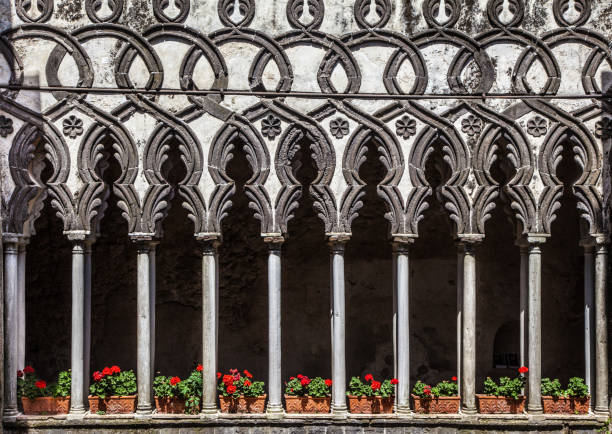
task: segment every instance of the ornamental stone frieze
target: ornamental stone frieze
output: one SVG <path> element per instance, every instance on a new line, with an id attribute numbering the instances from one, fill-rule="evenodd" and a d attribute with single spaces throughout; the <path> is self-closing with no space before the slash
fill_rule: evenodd
<path id="1" fill-rule="evenodd" d="M 171 199 L 178 193 L 199 238 L 221 238 L 221 221 L 230 212 L 236 185 L 227 172 L 228 161 L 237 153 L 245 153 L 253 173 L 245 186 L 255 218 L 260 220 L 262 237 L 284 237 L 301 194 L 310 194 L 328 236 L 348 237 L 361 207 L 364 183 L 358 173 L 365 159 L 380 159 L 387 171 L 377 190 L 386 203 L 391 237 L 415 238 L 433 193 L 442 199 L 458 238 L 484 237 L 487 221 L 500 193 L 508 200 L 518 234 L 550 234 L 564 187 L 555 173 L 565 146 L 580 167 L 580 175 L 571 187 L 590 236 L 607 235 L 608 161 L 611 119 L 603 112 L 601 73 L 612 68 L 610 44 L 612 20 L 605 3 L 586 0 L 482 0 L 466 3 L 455 0 L 396 1 L 386 0 L 244 0 L 162 1 L 112 0 L 71 2 L 57 0 L 17 1 L 0 6 L 0 155 L 3 231 L 29 236 L 46 195 L 63 220 L 65 231 L 95 235 L 110 189 L 116 194 L 131 235 L 158 237 Z M 452 175 L 434 192 L 425 176 L 425 167 L 434 152 L 437 144 Z M 318 174 L 306 193 L 295 177 L 295 157 L 298 151 L 311 155 Z M 186 171 L 176 187 L 169 184 L 162 166 L 176 146 Z M 122 171 L 112 186 L 102 181 L 100 167 L 114 157 Z M 503 186 L 490 173 L 498 159 L 508 160 L 513 173 Z M 39 178 L 44 158 L 52 168 L 52 175 L 45 183 Z M 112 155 L 104 151 L 104 140 L 112 141 Z M 375 144 L 376 154 L 367 154 L 370 142 Z"/>

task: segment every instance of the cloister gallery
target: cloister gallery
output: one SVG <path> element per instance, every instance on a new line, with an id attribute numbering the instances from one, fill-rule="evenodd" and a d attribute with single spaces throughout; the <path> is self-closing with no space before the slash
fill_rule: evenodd
<path id="1" fill-rule="evenodd" d="M 2 203 L 3 425 L 6 432 L 322 432 L 595 431 L 608 428 L 609 394 L 607 281 L 610 210 L 610 144 L 612 140 L 612 2 L 583 0 L 0 0 L 0 174 Z M 542 397 L 550 394 L 555 402 L 587 403 L 583 410 L 549 413 Z M 133 396 L 136 407 L 127 414 L 115 415 L 109 395 Z M 486 414 L 483 394 L 490 396 L 514 409 L 512 415 Z M 41 410 L 34 416 L 30 406 L 47 398 L 67 401 L 66 411 Z M 383 407 L 359 415 L 348 402 L 347 393 Z M 239 399 L 264 397 L 263 413 L 243 412 Z M 459 411 L 435 412 L 431 406 L 447 398 L 461 404 Z M 156 399 L 181 402 L 181 414 L 167 414 Z M 302 394 L 302 414 L 289 411 L 289 398 Z M 330 406 L 328 413 L 305 403 L 312 398 Z M 238 414 L 226 414 L 225 401 L 238 405 Z M 57 385 L 49 383 L 61 370 Z"/>

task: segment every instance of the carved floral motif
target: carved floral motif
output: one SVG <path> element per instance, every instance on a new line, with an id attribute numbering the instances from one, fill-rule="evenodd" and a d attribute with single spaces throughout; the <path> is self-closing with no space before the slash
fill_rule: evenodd
<path id="1" fill-rule="evenodd" d="M 349 124 L 347 120 L 340 118 L 336 118 L 330 122 L 330 131 L 332 135 L 338 139 L 341 139 L 349 133 Z"/>
<path id="2" fill-rule="evenodd" d="M 483 120 L 472 115 L 470 115 L 463 119 L 461 123 L 462 127 L 462 131 L 467 134 L 471 138 L 475 138 L 479 136 L 482 131 L 483 127 Z"/>
<path id="3" fill-rule="evenodd" d="M 83 121 L 75 116 L 76 115 L 72 115 L 64 119 L 63 124 L 63 134 L 73 139 L 83 134 Z"/>
<path id="4" fill-rule="evenodd" d="M 279 118 L 273 115 L 270 115 L 262 120 L 262 124 L 261 131 L 264 136 L 273 141 L 281 132 L 281 122 Z"/>
<path id="5" fill-rule="evenodd" d="M 601 138 L 599 139 L 606 140 L 612 138 L 612 119 L 605 118 L 595 123 L 595 133 L 596 137 Z"/>
<path id="6" fill-rule="evenodd" d="M 412 119 L 407 116 L 403 116 L 401 119 L 397 120 L 396 125 L 396 134 L 401 137 L 405 140 L 409 139 L 412 136 L 416 134 L 416 120 Z"/>
<path id="7" fill-rule="evenodd" d="M 9 136 L 8 135 L 13 133 L 13 120 L 2 115 L 0 115 L 0 136 L 5 137 Z"/>
<path id="8" fill-rule="evenodd" d="M 527 132 L 531 135 L 535 137 L 540 137 L 546 134 L 548 129 L 548 125 L 547 120 L 539 116 L 535 116 L 527 122 Z"/>

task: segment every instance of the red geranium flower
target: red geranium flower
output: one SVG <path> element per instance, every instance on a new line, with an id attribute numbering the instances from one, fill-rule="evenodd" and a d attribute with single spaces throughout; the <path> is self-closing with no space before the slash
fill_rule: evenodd
<path id="1" fill-rule="evenodd" d="M 454 376 L 450 379 L 453 381 L 457 381 L 457 377 L 455 376 Z"/>
<path id="2" fill-rule="evenodd" d="M 372 381 L 371 386 L 372 390 L 376 390 L 380 389 L 381 385 L 381 383 L 377 381 Z"/>
<path id="3" fill-rule="evenodd" d="M 36 381 L 35 386 L 40 389 L 42 389 L 46 388 L 47 385 L 45 381 L 43 380 L 38 380 L 40 381 Z"/>
<path id="4" fill-rule="evenodd" d="M 367 382 L 373 381 L 373 377 L 372 374 L 366 374 L 365 377 L 364 377 Z"/>
<path id="5" fill-rule="evenodd" d="M 252 383 L 251 383 L 248 379 L 244 381 L 244 386 L 251 386 Z"/>
<path id="6" fill-rule="evenodd" d="M 219 379 L 223 376 L 222 375 L 219 371 L 217 374 L 217 379 Z"/>
<path id="7" fill-rule="evenodd" d="M 332 381 L 331 379 L 327 379 L 325 380 L 325 384 L 327 387 L 331 387 L 332 385 Z"/>
<path id="8" fill-rule="evenodd" d="M 232 374 L 237 374 L 238 372 L 238 370 L 236 369 L 231 369 L 228 371 Z"/>
<path id="9" fill-rule="evenodd" d="M 292 376 L 291 378 L 290 376 L 290 380 L 294 380 L 296 378 Z"/>
<path id="10" fill-rule="evenodd" d="M 173 387 L 174 386 L 182 381 L 181 380 L 179 377 L 175 376 L 170 379 L 170 383 Z"/>
<path id="11" fill-rule="evenodd" d="M 233 384 L 233 382 L 234 380 L 232 375 L 224 375 L 222 381 L 224 384 L 228 385 Z"/>
<path id="12" fill-rule="evenodd" d="M 99 371 L 95 371 L 93 374 L 93 377 L 94 381 L 98 382 L 99 381 L 103 378 L 103 374 Z"/>
<path id="13" fill-rule="evenodd" d="M 524 366 L 523 366 L 518 369 L 518 372 L 522 374 L 523 374 L 528 372 L 528 368 Z"/>
<path id="14" fill-rule="evenodd" d="M 423 391 L 426 395 L 430 395 L 431 394 L 431 390 L 430 386 L 426 386 Z"/>
<path id="15" fill-rule="evenodd" d="M 249 378 L 253 378 L 253 376 L 248 370 L 244 370 L 243 372 L 245 376 L 247 376 Z"/>
<path id="16" fill-rule="evenodd" d="M 303 377 L 303 375 L 299 374 L 298 373 L 297 378 L 301 380 Z"/>
<path id="17" fill-rule="evenodd" d="M 394 379 L 391 379 L 390 383 L 393 385 L 397 385 L 398 384 L 398 380 L 396 378 L 392 378 Z"/>
<path id="18" fill-rule="evenodd" d="M 203 370 L 203 366 L 202 364 L 198 364 L 197 368 L 196 369 L 197 371 L 201 371 Z"/>
<path id="19" fill-rule="evenodd" d="M 226 389 L 227 393 L 232 394 L 236 392 L 236 386 L 232 385 L 228 385 Z"/>
<path id="20" fill-rule="evenodd" d="M 24 374 L 27 374 L 34 373 L 34 369 L 30 366 L 26 366 L 23 370 Z"/>
<path id="21" fill-rule="evenodd" d="M 303 376 L 301 380 L 300 381 L 301 385 L 305 387 L 306 386 L 312 381 L 307 377 Z"/>
<path id="22" fill-rule="evenodd" d="M 17 376 L 19 377 L 23 377 L 24 374 L 23 371 L 19 370 L 17 372 Z"/>
<path id="23" fill-rule="evenodd" d="M 111 375 L 113 374 L 112 370 L 108 367 L 105 367 L 102 372 L 103 375 L 106 376 Z"/>
<path id="24" fill-rule="evenodd" d="M 117 366 L 115 365 L 110 368 L 110 369 L 112 373 L 113 374 L 117 374 L 121 372 L 121 369 Z"/>

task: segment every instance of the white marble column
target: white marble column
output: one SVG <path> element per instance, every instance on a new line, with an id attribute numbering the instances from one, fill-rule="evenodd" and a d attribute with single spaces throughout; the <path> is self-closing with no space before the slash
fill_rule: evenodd
<path id="1" fill-rule="evenodd" d="M 528 348 L 528 403 L 527 408 L 529 413 L 534 414 L 542 414 L 541 391 L 541 345 L 542 341 L 541 330 L 541 251 L 540 244 L 544 243 L 546 238 L 542 236 L 527 236 L 528 248 Z"/>
<path id="2" fill-rule="evenodd" d="M 18 369 L 23 369 L 26 364 L 25 360 L 26 352 L 26 287 L 25 283 L 26 275 L 26 248 L 28 240 L 23 238 L 19 244 L 19 250 L 18 267 L 19 271 L 18 300 L 18 364 L 17 362 Z"/>
<path id="3" fill-rule="evenodd" d="M 595 397 L 595 405 L 594 410 L 596 414 L 606 415 L 609 413 L 608 388 L 608 362 L 607 329 L 607 320 L 606 305 L 608 246 L 607 244 L 599 243 L 595 247 L 595 343 L 595 368 L 596 372 Z"/>
<path id="4" fill-rule="evenodd" d="M 520 256 L 520 276 L 519 289 L 520 293 L 519 310 L 519 334 L 520 366 L 528 366 L 528 349 L 527 345 L 528 341 L 528 293 L 529 271 L 528 246 L 523 242 L 519 242 Z M 519 374 L 524 378 L 526 374 Z M 525 394 L 525 388 L 523 388 L 522 393 Z"/>
<path id="5" fill-rule="evenodd" d="M 84 312 L 85 300 L 85 256 L 86 244 L 83 239 L 72 239 L 73 244 L 72 249 L 72 297 L 71 340 L 71 388 L 70 415 L 80 415 L 84 414 L 86 410 L 85 403 L 84 386 L 85 382 L 84 377 L 84 352 L 85 316 Z"/>
<path id="6" fill-rule="evenodd" d="M 18 414 L 17 399 L 17 388 L 18 352 L 18 291 L 19 287 L 18 246 L 17 239 L 9 238 L 11 239 L 4 238 L 4 245 L 4 350 L 4 417 L 13 417 Z"/>
<path id="7" fill-rule="evenodd" d="M 463 323 L 462 319 L 463 305 L 463 254 L 464 247 L 462 243 L 457 243 L 457 304 L 456 327 L 456 339 L 457 351 L 456 355 L 457 359 L 457 370 L 456 374 L 457 378 L 457 383 L 459 394 L 462 390 L 462 341 Z"/>
<path id="8" fill-rule="evenodd" d="M 154 339 L 151 328 L 151 311 L 152 307 L 151 296 L 151 286 L 150 251 L 154 242 L 152 239 L 139 239 L 137 242 L 137 295 L 137 378 L 138 400 L 136 413 L 141 416 L 150 414 L 153 410 L 152 399 L 152 387 L 153 373 L 151 359 L 152 340 Z"/>
<path id="9" fill-rule="evenodd" d="M 216 374 L 217 370 L 218 350 L 218 256 L 217 250 L 218 240 L 203 240 L 202 257 L 202 287 L 203 343 L 202 347 L 203 355 L 203 382 L 202 415 L 205 417 L 212 417 L 217 415 L 217 379 Z"/>
<path id="10" fill-rule="evenodd" d="M 92 242 L 87 242 L 85 245 L 84 256 L 84 324 L 84 340 L 83 349 L 84 353 L 83 368 L 83 380 L 84 400 L 89 396 L 90 375 L 91 345 L 91 293 L 92 253 Z"/>
<path id="11" fill-rule="evenodd" d="M 396 388 L 396 412 L 399 414 L 405 414 L 410 413 L 410 373 L 409 364 L 410 360 L 409 341 L 410 332 L 409 323 L 409 244 L 404 242 L 398 242 L 394 244 L 394 255 L 396 259 L 395 276 L 397 295 L 396 294 L 397 306 L 397 344 L 396 348 L 397 368 L 397 378 L 399 382 Z"/>
<path id="12" fill-rule="evenodd" d="M 332 414 L 339 416 L 343 416 L 347 415 L 346 394 L 345 328 L 345 283 L 344 258 L 345 242 L 335 240 L 330 242 L 331 250 L 331 295 L 332 299 L 331 310 L 332 352 L 332 393 L 331 408 Z"/>
<path id="13" fill-rule="evenodd" d="M 476 368 L 476 298 L 477 294 L 476 279 L 476 270 L 475 247 L 474 243 L 469 242 L 465 242 L 463 246 L 463 292 L 462 303 L 463 307 L 462 318 L 462 333 L 463 337 L 462 346 L 462 363 L 461 390 L 462 412 L 468 414 L 472 414 L 476 413 L 475 390 Z"/>
<path id="14" fill-rule="evenodd" d="M 593 245 L 587 242 L 583 243 L 584 249 L 584 347 L 585 369 L 585 382 L 588 387 L 590 393 L 592 394 L 595 386 L 595 323 L 594 300 L 594 264 Z M 590 399 L 591 411 L 594 405 L 594 399 Z"/>
<path id="15" fill-rule="evenodd" d="M 269 253 L 268 258 L 268 354 L 269 367 L 268 388 L 268 397 L 267 412 L 270 417 L 278 417 L 283 415 L 282 397 L 281 350 L 281 249 L 283 237 L 276 237 L 272 239 L 266 239 Z"/>
<path id="16" fill-rule="evenodd" d="M 151 373 L 155 374 L 155 341 L 156 333 L 155 334 L 156 326 L 155 328 L 156 300 L 156 246 L 160 243 L 151 241 L 149 251 L 149 289 L 150 311 L 149 313 L 150 317 L 151 342 L 150 349 L 150 359 Z"/>

